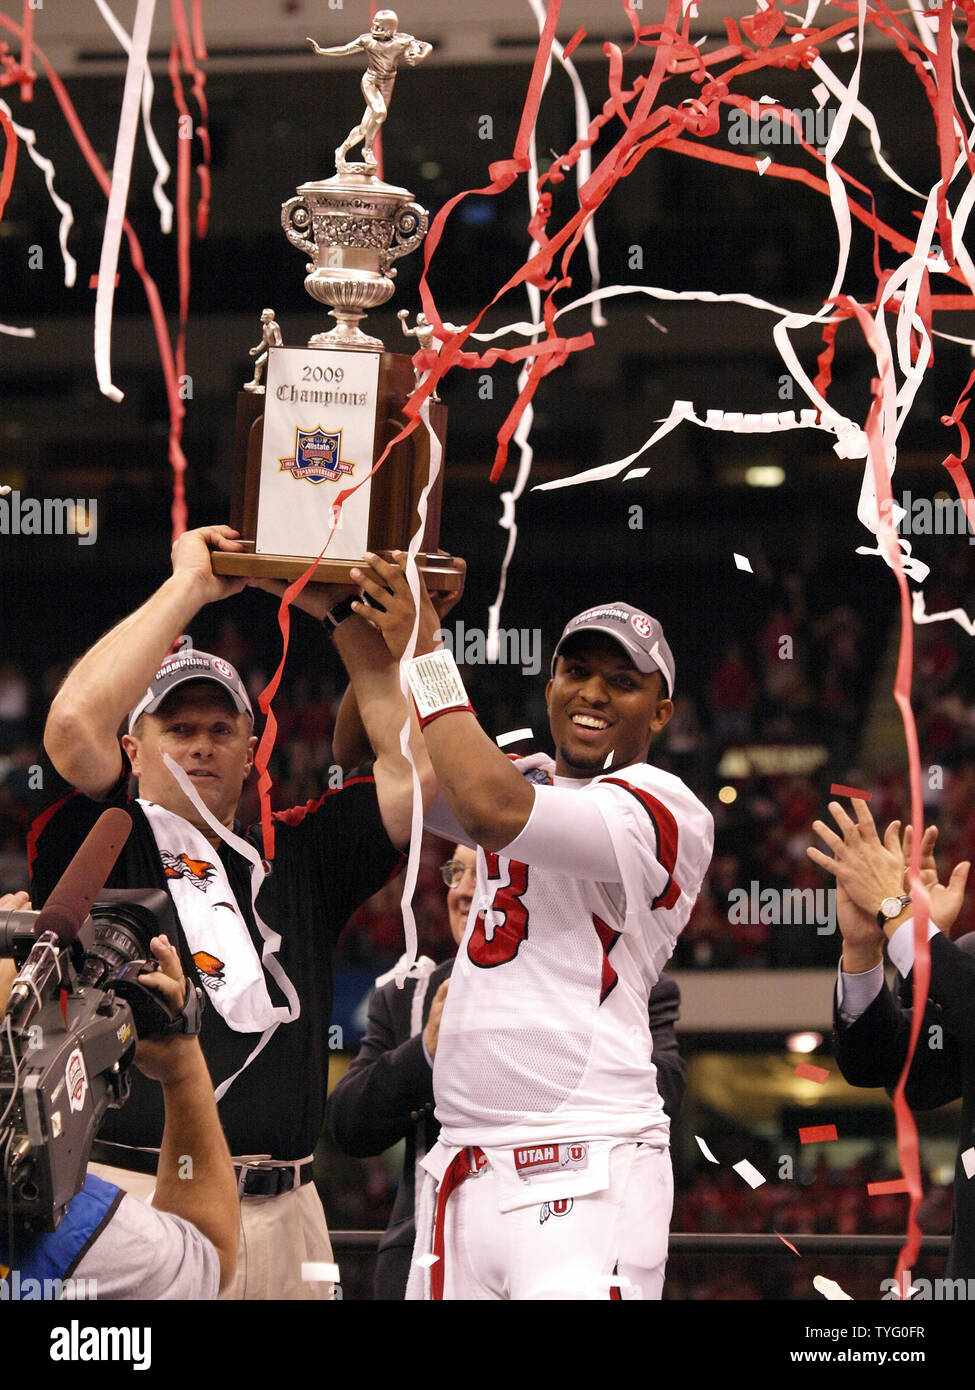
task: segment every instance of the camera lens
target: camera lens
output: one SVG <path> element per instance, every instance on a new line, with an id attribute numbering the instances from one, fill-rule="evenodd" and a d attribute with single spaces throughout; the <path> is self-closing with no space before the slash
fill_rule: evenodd
<path id="1" fill-rule="evenodd" d="M 101 988 L 106 981 L 113 979 L 128 962 L 149 958 L 149 942 L 156 929 L 155 920 L 148 913 L 134 905 L 98 902 L 91 908 L 91 915 L 95 923 L 95 942 L 85 961 L 79 977 L 82 984 Z"/>

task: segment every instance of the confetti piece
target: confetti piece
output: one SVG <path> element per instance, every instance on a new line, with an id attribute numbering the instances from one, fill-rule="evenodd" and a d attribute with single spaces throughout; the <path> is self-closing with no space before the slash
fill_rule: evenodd
<path id="1" fill-rule="evenodd" d="M 739 1163 L 732 1165 L 733 1169 L 754 1189 L 766 1182 L 765 1177 L 747 1160 L 741 1160 Z"/>
<path id="2" fill-rule="evenodd" d="M 615 754 L 615 750 L 610 750 L 604 762 L 604 769 L 605 769 L 611 766 Z"/>
<path id="3" fill-rule="evenodd" d="M 812 89 L 811 94 L 816 101 L 818 106 L 821 108 L 829 97 L 829 90 L 825 83 L 820 83 Z"/>
<path id="4" fill-rule="evenodd" d="M 753 570 L 749 560 L 745 557 L 737 553 L 733 553 L 736 567 L 740 570 L 752 573 Z"/>
<path id="5" fill-rule="evenodd" d="M 699 1135 L 694 1137 L 705 1158 L 712 1163 L 718 1164 L 719 1160 L 714 1156 L 706 1142 Z"/>
<path id="6" fill-rule="evenodd" d="M 852 34 L 844 34 L 837 39 L 837 48 L 843 52 L 849 52 L 856 46 L 856 42 Z"/>
<path id="7" fill-rule="evenodd" d="M 894 1180 L 868 1183 L 867 1190 L 869 1196 L 905 1194 L 910 1191 L 906 1180 L 902 1178 Z"/>
<path id="8" fill-rule="evenodd" d="M 768 95 L 764 95 L 759 98 L 759 105 L 774 105 L 778 104 L 777 98 Z"/>
<path id="9" fill-rule="evenodd" d="M 525 739 L 534 739 L 532 728 L 521 728 L 498 736 L 495 741 L 499 748 L 505 747 L 512 743 Z"/>
<path id="10" fill-rule="evenodd" d="M 835 1124 L 819 1126 L 807 1127 L 800 1127 L 798 1132 L 801 1144 L 835 1141 L 839 1138 Z"/>
<path id="11" fill-rule="evenodd" d="M 9 486 L 5 485 L 0 485 L 0 496 L 5 496 L 10 493 L 11 490 Z"/>
<path id="12" fill-rule="evenodd" d="M 828 1069 L 820 1068 L 804 1062 L 799 1062 L 794 1069 L 794 1075 L 820 1084 L 824 1084 L 829 1079 L 830 1073 Z"/>
<path id="13" fill-rule="evenodd" d="M 425 1268 L 430 1268 L 438 1262 L 439 1256 L 432 1253 L 425 1253 L 412 1262 L 416 1267 Z"/>
<path id="14" fill-rule="evenodd" d="M 34 338 L 36 335 L 35 329 L 30 327 L 24 328 L 0 324 L 0 334 L 4 334 L 15 337 Z"/>
<path id="15" fill-rule="evenodd" d="M 303 1282 L 327 1282 L 338 1283 L 340 1275 L 338 1264 L 323 1262 L 301 1262 L 301 1277 Z"/>
<path id="16" fill-rule="evenodd" d="M 838 1283 L 821 1275 L 817 1275 L 813 1280 L 813 1287 L 828 1300 L 835 1301 L 845 1300 L 852 1301 L 852 1297 L 842 1290 Z"/>
<path id="17" fill-rule="evenodd" d="M 586 31 L 584 27 L 580 27 L 564 47 L 562 53 L 563 60 L 569 57 L 575 49 L 586 37 Z"/>
<path id="18" fill-rule="evenodd" d="M 970 1179 L 975 1175 L 975 1148 L 970 1147 L 960 1155 L 966 1177 Z"/>
<path id="19" fill-rule="evenodd" d="M 794 1253 L 801 1258 L 801 1253 L 794 1245 L 778 1232 L 774 1231 L 773 1233 Z"/>
<path id="20" fill-rule="evenodd" d="M 831 784 L 830 789 L 830 795 L 861 799 L 869 802 L 872 798 L 872 793 L 868 791 L 852 787 L 842 784 Z"/>
<path id="21" fill-rule="evenodd" d="M 763 175 L 773 162 L 770 157 L 765 157 L 762 159 L 756 161 L 756 167 L 760 176 Z"/>

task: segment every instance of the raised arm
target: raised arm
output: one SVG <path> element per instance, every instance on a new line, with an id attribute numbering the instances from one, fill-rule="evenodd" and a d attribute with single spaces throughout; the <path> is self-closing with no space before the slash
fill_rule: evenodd
<path id="1" fill-rule="evenodd" d="M 488 850 L 499 850 L 509 844 L 527 824 L 534 801 L 534 790 L 479 725 L 472 709 L 453 711 L 425 726 L 424 740 L 443 798 L 470 839 Z M 398 663 L 414 620 L 413 602 L 401 563 L 405 558 L 404 552 L 394 552 L 397 563 L 391 564 L 373 555 L 366 557 L 386 587 L 376 584 L 363 572 L 353 570 L 353 577 L 386 611 L 381 613 L 360 602 L 355 610 L 381 631 L 386 645 Z M 418 656 L 438 646 L 439 619 L 429 596 L 421 584 L 421 614 L 416 651 Z"/>
<path id="2" fill-rule="evenodd" d="M 220 1258 L 221 1290 L 232 1280 L 236 1269 L 239 1223 L 239 1204 L 228 1146 L 220 1124 L 211 1078 L 197 1037 L 174 1035 L 166 1038 L 140 1040 L 135 1062 L 145 1074 L 163 1084 L 165 1119 L 153 1206 L 189 1221 L 212 1242 Z M 163 936 L 150 943 L 162 969 L 156 974 L 141 977 L 141 981 L 165 994 L 172 1006 L 182 1005 L 186 986 L 177 952 Z"/>
<path id="3" fill-rule="evenodd" d="M 333 736 L 333 755 L 337 763 L 346 771 L 371 758 L 372 750 L 360 716 L 354 690 L 351 683 L 344 693 L 338 709 Z M 457 559 L 462 581 L 460 588 L 449 591 L 443 590 L 428 590 L 439 624 L 461 599 L 466 575 L 466 562 Z M 407 311 L 403 310 L 399 312 L 401 320 Z"/>
<path id="4" fill-rule="evenodd" d="M 375 754 L 374 774 L 381 816 L 390 841 L 400 849 L 409 843 L 412 825 L 413 787 L 412 771 L 400 748 L 400 732 L 406 718 L 410 721 L 409 745 L 419 778 L 424 807 L 431 805 L 437 794 L 436 779 L 414 714 L 400 689 L 399 666 L 379 634 L 364 620 L 354 614 L 334 629 L 334 642 L 349 674 L 363 727 Z"/>
<path id="5" fill-rule="evenodd" d="M 52 703 L 44 733 L 44 746 L 58 773 L 85 795 L 96 799 L 112 788 L 123 767 L 116 733 L 123 718 L 142 696 L 171 646 L 203 605 L 241 591 L 247 581 L 220 577 L 212 572 L 209 553 L 213 550 L 239 551 L 238 533 L 227 526 L 215 526 L 184 533 L 172 548 L 173 573 L 147 602 L 108 632 L 74 665 Z"/>

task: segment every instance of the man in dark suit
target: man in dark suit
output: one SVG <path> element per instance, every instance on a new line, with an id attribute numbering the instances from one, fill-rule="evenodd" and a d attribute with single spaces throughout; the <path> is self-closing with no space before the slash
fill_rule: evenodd
<path id="1" fill-rule="evenodd" d="M 370 1003 L 367 1030 L 357 1056 L 329 1098 L 325 1118 L 339 1148 L 355 1157 L 375 1156 L 405 1138 L 406 1146 L 403 1168 L 389 1225 L 380 1240 L 375 1285 L 377 1300 L 403 1300 L 414 1246 L 415 1164 L 435 1144 L 440 1128 L 434 1116 L 433 1063 L 453 959 L 436 964 L 422 956 L 408 975 L 402 990 L 397 988 L 392 972 L 379 978 Z M 658 1087 L 665 1111 L 672 1121 L 677 1117 L 685 1089 L 684 1064 L 679 1052 L 675 1028 L 679 1014 L 680 992 L 675 980 L 663 975 L 649 995 L 649 1014 Z M 459 843 L 443 868 L 451 935 L 458 946 L 464 933 L 476 883 L 474 850 Z"/>
<path id="2" fill-rule="evenodd" d="M 889 826 L 882 842 L 864 801 L 854 800 L 854 821 L 837 802 L 829 804 L 841 834 L 817 820 L 812 828 L 834 852 L 832 858 L 811 847 L 809 857 L 833 874 L 837 882 L 837 919 L 844 941 L 834 1009 L 837 1061 L 844 1078 L 854 1086 L 895 1088 L 906 1060 L 912 1017 L 914 947 L 911 899 L 905 888 L 905 867 L 910 855 L 910 826 L 901 845 L 898 821 Z M 946 885 L 939 884 L 934 855 L 936 828 L 923 832 L 920 879 L 930 898 L 930 987 L 905 1094 L 911 1109 L 930 1109 L 963 1098 L 962 1124 L 955 1174 L 952 1240 L 946 1273 L 950 1277 L 975 1277 L 975 1198 L 970 1179 L 975 1163 L 975 933 L 953 943 L 947 935 L 960 910 L 970 865 L 967 861 L 955 866 Z M 889 957 L 899 973 L 897 998 L 888 990 L 883 973 L 883 947 L 886 939 Z"/>

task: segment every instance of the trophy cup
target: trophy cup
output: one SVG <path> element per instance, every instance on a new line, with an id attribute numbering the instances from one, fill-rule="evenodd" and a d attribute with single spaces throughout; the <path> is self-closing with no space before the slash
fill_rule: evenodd
<path id="1" fill-rule="evenodd" d="M 336 176 L 303 184 L 282 207 L 282 225 L 289 240 L 309 257 L 305 286 L 311 297 L 328 308 L 336 326 L 313 336 L 305 348 L 285 346 L 272 309 L 261 312 L 262 341 L 250 350 L 255 359 L 254 377 L 238 394 L 230 520 L 247 547 L 240 553 L 215 552 L 211 560 L 216 573 L 292 580 L 305 572 L 335 527 L 328 549 L 314 572 L 313 582 L 348 583 L 351 567 L 365 568 L 363 553 L 406 549 L 419 524 L 417 504 L 430 475 L 431 440 L 422 423 L 391 450 L 383 466 L 369 479 L 374 463 L 407 422 L 402 408 L 418 379 L 409 356 L 387 352 L 381 340 L 366 334 L 359 325 L 368 310 L 388 302 L 394 291 L 392 262 L 420 246 L 429 220 L 409 191 L 380 181 L 372 145 L 385 119 L 398 65 L 413 66 L 428 55 L 431 46 L 399 31 L 395 13 L 379 10 L 368 33 L 337 49 L 312 48 L 323 57 L 365 54 L 367 67 L 361 85 L 367 109 L 336 152 Z M 443 472 L 428 493 L 426 522 L 417 564 L 429 588 L 456 592 L 464 580 L 452 557 L 437 554 Z M 434 394 L 428 402 L 430 425 L 443 448 L 447 411 Z M 415 329 L 407 329 L 401 312 L 403 333 L 417 337 L 420 348 L 432 347 L 432 330 L 422 314 Z M 349 163 L 347 152 L 362 142 L 363 161 Z M 338 509 L 335 499 L 355 486 Z"/>

